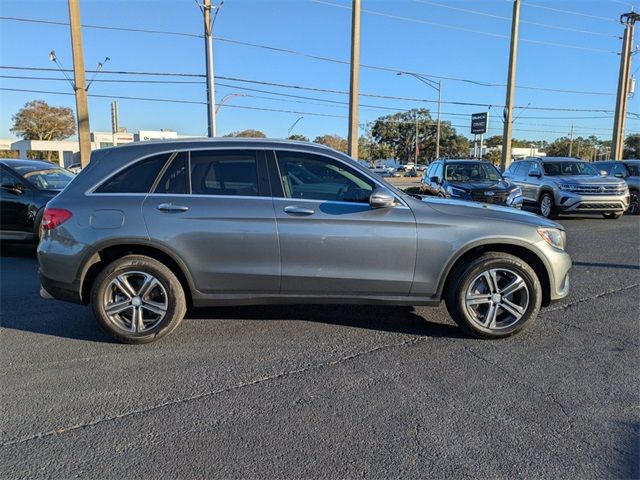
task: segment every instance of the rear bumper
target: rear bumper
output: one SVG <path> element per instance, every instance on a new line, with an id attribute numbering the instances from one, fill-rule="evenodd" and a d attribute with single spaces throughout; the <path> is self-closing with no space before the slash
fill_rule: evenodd
<path id="1" fill-rule="evenodd" d="M 82 304 L 79 285 L 62 283 L 48 278 L 43 275 L 39 271 L 39 278 L 41 286 L 40 296 L 49 299 L 51 298 L 59 300 L 66 301 L 73 303 Z"/>

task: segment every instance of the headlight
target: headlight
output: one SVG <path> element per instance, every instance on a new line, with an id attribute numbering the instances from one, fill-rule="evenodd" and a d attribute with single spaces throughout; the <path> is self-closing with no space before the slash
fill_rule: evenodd
<path id="1" fill-rule="evenodd" d="M 449 194 L 453 196 L 460 197 L 467 196 L 468 192 L 462 189 L 457 188 L 450 186 L 449 185 L 446 190 Z"/>
<path id="2" fill-rule="evenodd" d="M 522 195 L 522 191 L 521 187 L 517 186 L 515 188 L 510 191 L 509 196 L 514 197 Z"/>
<path id="3" fill-rule="evenodd" d="M 573 192 L 573 191 L 577 191 L 579 188 L 579 186 L 574 184 L 559 184 L 559 188 L 562 190 Z"/>
<path id="4" fill-rule="evenodd" d="M 565 251 L 566 245 L 566 233 L 562 230 L 554 228 L 538 228 L 538 232 L 543 239 L 549 244 L 554 247 Z"/>

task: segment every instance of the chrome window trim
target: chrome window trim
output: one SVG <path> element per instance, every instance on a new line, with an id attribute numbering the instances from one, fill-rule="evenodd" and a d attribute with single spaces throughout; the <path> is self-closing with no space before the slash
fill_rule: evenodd
<path id="1" fill-rule="evenodd" d="M 278 147 L 252 146 L 212 146 L 176 148 L 171 148 L 164 150 L 159 150 L 134 159 L 114 171 L 109 177 L 101 180 L 92 186 L 85 190 L 84 195 L 89 196 L 106 196 L 129 195 L 143 196 L 152 195 L 164 195 L 150 192 L 144 193 L 96 193 L 95 190 L 104 183 L 128 167 L 153 156 L 170 153 L 174 153 L 168 160 L 165 166 L 178 154 L 182 152 L 187 152 L 221 150 L 239 150 L 264 151 L 262 152 L 272 151 L 276 157 L 276 165 L 277 159 L 276 150 L 283 150 L 307 154 L 318 155 L 339 162 L 349 168 L 355 167 L 337 156 L 329 155 L 333 151 L 323 152 L 302 149 L 294 145 L 283 145 Z M 408 204 L 395 192 L 369 172 L 366 169 L 354 168 L 359 172 L 374 183 L 377 187 L 384 188 L 390 192 L 399 203 L 408 208 Z M 279 197 L 259 196 L 261 197 L 247 197 L 250 198 L 281 198 Z M 207 197 L 223 197 L 218 195 L 201 195 Z M 349 204 L 364 204 L 366 203 L 347 202 L 343 202 Z M 239 198 L 239 196 L 228 196 L 232 198 Z"/>

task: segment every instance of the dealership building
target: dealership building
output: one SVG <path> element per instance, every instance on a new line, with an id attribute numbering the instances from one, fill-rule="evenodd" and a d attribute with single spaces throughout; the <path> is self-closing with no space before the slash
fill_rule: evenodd
<path id="1" fill-rule="evenodd" d="M 35 153 L 42 154 L 45 159 L 48 153 L 55 152 L 60 164 L 66 167 L 79 162 L 79 144 L 77 140 L 60 140 L 56 141 L 11 139 L 0 139 L 0 151 L 11 152 L 2 156 L 24 159 Z M 178 135 L 176 131 L 166 130 L 141 130 L 136 133 L 124 132 L 91 132 L 90 137 L 92 150 L 126 144 L 132 142 L 182 138 L 186 136 Z"/>

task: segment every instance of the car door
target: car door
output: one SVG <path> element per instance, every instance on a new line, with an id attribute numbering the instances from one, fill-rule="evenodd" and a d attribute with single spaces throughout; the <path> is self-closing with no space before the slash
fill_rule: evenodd
<path id="1" fill-rule="evenodd" d="M 527 169 L 523 165 L 524 170 L 523 185 L 523 194 L 527 200 L 536 201 L 539 197 L 540 187 L 542 176 L 542 170 L 538 161 L 530 161 Z"/>
<path id="2" fill-rule="evenodd" d="M 399 199 L 395 207 L 374 209 L 367 203 L 371 192 L 380 184 L 346 162 L 328 156 L 282 149 L 271 153 L 270 168 L 276 173 L 273 177 L 274 197 L 273 203 L 277 222 L 282 268 L 281 291 L 286 294 L 316 294 L 332 296 L 357 295 L 408 295 L 413 280 L 416 257 L 416 226 L 413 212 Z"/>
<path id="3" fill-rule="evenodd" d="M 0 230 L 5 231 L 22 232 L 33 233 L 33 219 L 29 209 L 33 199 L 33 187 L 26 181 L 14 173 L 8 168 L 0 164 Z"/>
<path id="4" fill-rule="evenodd" d="M 280 264 L 275 217 L 269 190 L 264 151 L 260 149 L 237 149 L 221 148 L 179 152 L 161 174 L 151 194 L 147 196 L 143 204 L 143 214 L 151 239 L 162 243 L 176 253 L 188 267 L 197 290 L 207 294 L 224 293 L 277 293 L 280 288 Z"/>

